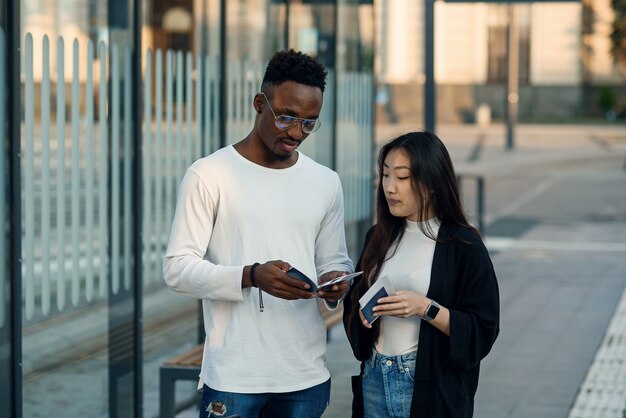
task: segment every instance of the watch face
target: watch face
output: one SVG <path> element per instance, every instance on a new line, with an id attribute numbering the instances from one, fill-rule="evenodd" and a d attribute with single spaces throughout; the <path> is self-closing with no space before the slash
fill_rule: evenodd
<path id="1" fill-rule="evenodd" d="M 428 309 L 426 315 L 426 316 L 432 320 L 433 318 L 434 320 L 440 309 L 439 307 L 434 305 L 435 304 L 431 304 Z"/>

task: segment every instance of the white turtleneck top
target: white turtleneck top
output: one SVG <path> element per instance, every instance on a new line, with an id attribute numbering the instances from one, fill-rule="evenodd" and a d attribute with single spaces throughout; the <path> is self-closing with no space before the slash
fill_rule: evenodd
<path id="1" fill-rule="evenodd" d="M 394 255 L 385 262 L 380 273 L 379 277 L 387 276 L 396 290 L 408 290 L 427 295 L 430 283 L 433 258 L 436 242 L 423 234 L 419 227 L 419 223 L 407 220 L 407 226 L 405 232 L 394 253 L 394 246 L 389 251 Z M 381 331 L 376 346 L 376 350 L 383 355 L 402 355 L 417 350 L 421 320 L 417 315 L 407 318 L 384 316 L 380 318 Z M 439 223 L 437 219 L 432 219 L 428 221 L 436 237 L 439 229 Z"/>

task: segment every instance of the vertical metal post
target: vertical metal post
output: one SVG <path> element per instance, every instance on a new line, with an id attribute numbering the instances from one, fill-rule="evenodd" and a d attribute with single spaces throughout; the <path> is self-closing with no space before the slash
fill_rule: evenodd
<path id="1" fill-rule="evenodd" d="M 112 264 L 108 285 L 108 371 L 109 409 L 108 414 L 111 418 L 124 417 L 139 417 L 143 416 L 142 351 L 142 293 L 142 218 L 141 183 L 143 179 L 141 163 L 142 130 L 141 93 L 142 84 L 141 65 L 141 0 L 108 0 L 108 14 L 112 53 L 119 47 L 120 60 L 109 60 L 110 73 L 122 73 L 121 77 L 109 83 L 109 114 L 111 150 L 109 154 L 109 181 L 112 191 L 109 195 L 109 242 L 113 243 L 119 236 L 120 226 L 116 231 L 113 220 L 122 216 L 125 224 L 130 220 L 130 256 L 133 264 L 129 267 Z M 130 210 L 120 210 L 120 204 L 113 205 L 113 190 L 123 187 L 129 177 L 124 177 L 123 182 L 112 175 L 115 170 L 123 170 L 123 176 L 129 176 L 131 196 L 117 196 L 118 201 L 123 199 L 130 204 Z M 124 141 L 129 141 L 129 149 L 124 148 L 113 151 L 113 138 L 118 137 L 122 129 Z M 121 286 L 115 290 L 112 278 L 114 274 L 129 280 L 129 287 Z M 108 248 L 111 260 L 126 255 L 113 245 Z M 129 161 L 130 170 L 124 169 Z M 110 115 L 118 113 L 117 119 Z M 128 55 L 125 48 L 130 48 Z M 121 109 L 124 116 L 120 118 Z M 124 253 L 128 250 L 124 245 Z"/>
<path id="2" fill-rule="evenodd" d="M 21 268 L 22 264 L 21 247 L 22 222 L 21 217 L 21 182 L 20 178 L 21 168 L 20 146 L 21 130 L 21 105 L 20 48 L 21 42 L 20 29 L 20 1 L 9 0 L 4 4 L 7 32 L 6 42 L 7 57 L 6 80 L 0 80 L 8 84 L 7 113 L 9 144 L 8 150 L 9 156 L 9 195 L 11 200 L 9 212 L 10 219 L 9 226 L 9 246 L 10 308 L 10 341 L 11 381 L 9 385 L 12 391 L 10 409 L 14 418 L 22 418 L 22 382 L 22 285 Z M 0 220 L 4 224 L 5 220 Z"/>
<path id="3" fill-rule="evenodd" d="M 200 44 L 198 50 L 198 54 L 200 58 L 200 65 L 199 69 L 202 68 L 202 73 L 197 76 L 196 82 L 200 83 L 201 99 L 201 104 L 200 117 L 197 122 L 200 133 L 200 151 L 202 156 L 207 155 L 210 147 L 208 140 L 209 136 L 207 131 L 210 121 L 206 118 L 205 107 L 206 102 L 204 98 L 211 93 L 208 87 L 208 80 L 203 81 L 206 73 L 205 68 L 207 64 L 206 58 L 209 54 L 208 43 L 208 34 L 207 11 L 206 4 L 208 0 L 201 0 L 201 14 L 200 23 L 201 27 L 200 32 Z"/>
<path id="4" fill-rule="evenodd" d="M 338 35 L 339 25 L 339 16 L 338 3 L 335 1 L 334 8 L 334 34 L 335 44 L 332 49 L 334 49 L 332 67 L 334 71 L 333 84 L 331 88 L 333 92 L 333 112 L 332 117 L 333 129 L 333 133 L 331 151 L 331 169 L 337 171 L 338 157 L 337 159 L 338 139 L 339 135 L 338 128 L 338 102 L 339 104 L 338 96 L 339 88 L 338 90 L 339 71 L 338 58 L 337 54 L 339 49 L 337 45 L 339 41 Z"/>
<path id="5" fill-rule="evenodd" d="M 424 8 L 425 6 L 424 14 L 425 18 L 424 23 L 425 57 L 424 55 L 425 71 L 424 102 L 424 119 L 425 129 L 432 132 L 435 132 L 436 116 L 436 101 L 434 59 L 434 0 L 424 0 Z"/>
<path id="6" fill-rule="evenodd" d="M 377 92 L 376 70 L 372 70 L 372 76 L 371 95 L 370 97 L 372 109 L 371 114 L 371 121 L 370 126 L 371 132 L 370 155 L 373 156 L 373 161 L 376 166 L 377 160 L 376 153 L 377 149 L 376 140 L 376 131 L 377 109 L 375 100 Z M 369 175 L 371 180 L 372 193 L 369 193 L 369 198 L 368 203 L 372 211 L 369 223 L 375 222 L 376 188 L 375 186 L 376 176 L 371 170 Z M 364 243 L 366 232 L 364 228 L 359 239 L 359 243 Z M 372 57 L 376 57 L 379 51 L 376 50 L 376 42 L 373 43 L 374 52 Z M 371 20 L 376 21 L 374 7 L 372 7 L 372 13 Z M 372 68 L 374 68 L 374 62 L 372 62 Z"/>
<path id="7" fill-rule="evenodd" d="M 514 144 L 515 130 L 518 116 L 519 88 L 519 30 L 517 22 L 516 4 L 508 4 L 508 11 L 509 17 L 507 31 L 507 80 L 506 103 L 506 124 L 507 136 L 506 149 L 511 150 L 514 148 Z"/>
<path id="8" fill-rule="evenodd" d="M 226 117 L 227 101 L 228 93 L 226 90 L 227 52 L 227 41 L 226 37 L 227 17 L 227 0 L 220 0 L 220 48 L 219 71 L 219 81 L 220 85 L 219 98 L 219 118 L 220 122 L 219 129 L 219 146 L 222 147 L 226 146 L 227 122 Z"/>
<path id="9" fill-rule="evenodd" d="M 481 176 L 477 176 L 477 209 L 478 227 L 480 232 L 484 237 L 484 212 L 485 208 L 484 193 L 484 178 Z"/>
<path id="10" fill-rule="evenodd" d="M 143 207 L 142 186 L 143 182 L 142 153 L 142 105 L 141 100 L 142 96 L 142 41 L 141 37 L 142 25 L 142 0 L 133 0 L 133 12 L 132 33 L 133 41 L 132 84 L 134 91 L 132 95 L 133 135 L 134 139 L 133 146 L 133 199 L 132 204 L 134 217 L 133 222 L 133 256 L 134 260 L 133 271 L 134 280 L 131 289 L 134 303 L 133 314 L 133 358 L 133 384 L 135 393 L 134 412 L 134 418 L 143 418 L 143 362 L 142 327 L 143 305 L 142 301 L 143 277 Z"/>
<path id="11" fill-rule="evenodd" d="M 290 33 L 290 0 L 285 0 L 285 19 L 284 40 L 284 49 L 288 49 L 289 47 Z"/>

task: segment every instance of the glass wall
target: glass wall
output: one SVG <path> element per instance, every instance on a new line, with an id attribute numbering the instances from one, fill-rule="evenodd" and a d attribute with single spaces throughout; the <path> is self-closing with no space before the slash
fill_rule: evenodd
<path id="1" fill-rule="evenodd" d="M 219 147 L 220 119 L 219 107 L 220 91 L 220 32 L 219 27 L 220 3 L 216 0 L 200 0 L 184 2 L 156 2 L 144 0 L 142 26 L 142 94 L 143 116 L 142 127 L 143 199 L 142 204 L 143 270 L 143 393 L 144 415 L 150 418 L 159 414 L 159 364 L 196 346 L 202 338 L 199 302 L 176 294 L 168 289 L 163 282 L 161 260 L 165 251 L 176 202 L 176 191 L 188 165 Z M 180 381 L 175 387 L 175 398 L 180 406 L 195 402 L 196 381 Z"/>
<path id="2" fill-rule="evenodd" d="M 131 97 L 133 78 L 131 68 L 133 3 L 128 1 L 65 0 L 47 1 L 23 0 L 21 12 L 22 74 L 23 84 L 21 152 L 22 205 L 23 233 L 22 239 L 23 329 L 23 380 L 24 416 L 132 416 L 136 404 L 136 342 L 133 215 L 132 112 Z"/>
<path id="3" fill-rule="evenodd" d="M 359 254 L 354 251 L 364 239 L 363 233 L 370 225 L 373 212 L 373 187 L 371 179 L 374 165 L 374 115 L 371 100 L 374 90 L 373 65 L 374 37 L 374 10 L 372 2 L 353 0 L 340 0 L 337 5 L 337 14 L 336 39 L 334 43 L 336 50 L 336 77 L 335 100 L 336 136 L 342 140 L 334 143 L 336 168 L 344 186 L 347 237 L 350 254 L 355 260 Z"/>
<path id="4" fill-rule="evenodd" d="M 0 416 L 11 416 L 13 389 L 20 395 L 18 417 L 159 416 L 160 366 L 166 361 L 193 348 L 203 340 L 199 301 L 174 294 L 163 283 L 161 261 L 166 247 L 180 181 L 187 167 L 195 160 L 246 136 L 254 121 L 252 98 L 259 88 L 265 65 L 276 50 L 292 47 L 309 53 L 328 66 L 329 76 L 322 113 L 323 126 L 302 151 L 338 171 L 345 183 L 347 227 L 352 228 L 372 216 L 367 182 L 371 180 L 371 58 L 367 55 L 368 41 L 361 42 L 352 30 L 364 35 L 371 23 L 370 6 L 350 3 L 262 0 L 177 0 L 173 1 L 131 0 L 19 0 L 18 38 L 21 72 L 9 84 L 5 0 L 0 0 L 0 99 L 0 137 L 5 145 L 0 160 L 0 218 L 3 224 L 0 240 Z M 178 381 L 175 396 L 177 409 L 196 401 L 196 381 Z M 10 123 L 14 119 L 22 133 L 15 136 L 20 159 L 16 171 L 11 171 Z M 23 358 L 20 379 L 12 381 L 12 343 Z M 336 46 L 338 17 L 351 26 L 342 33 L 342 55 Z M 18 304 L 21 317 L 12 316 L 11 301 Z M 12 120 L 10 101 L 18 103 Z M 19 89 L 20 94 L 10 94 L 9 85 Z M 22 296 L 12 299 L 12 288 Z M 338 111 L 338 102 L 350 110 Z M 9 274 L 18 265 L 20 275 Z M 18 226 L 10 227 L 13 214 Z M 11 199 L 11 188 L 20 199 Z M 10 256 L 15 246 L 19 256 Z"/>
<path id="5" fill-rule="evenodd" d="M 286 15 L 288 6 L 286 0 L 241 0 L 236 2 L 226 2 L 226 56 L 229 60 L 238 59 L 247 59 L 253 62 L 266 62 L 275 51 L 284 48 L 286 38 Z"/>
<path id="6" fill-rule="evenodd" d="M 7 5 L 4 0 L 0 0 L 0 143 L 2 147 L 0 153 L 0 226 L 0 292 L 0 381 L 12 382 L 12 370 L 11 307 L 10 299 L 11 287 L 9 258 L 10 250 L 10 209 L 9 205 L 11 201 L 9 197 L 10 175 L 9 164 L 10 136 L 7 113 L 8 97 L 7 91 L 8 87 L 7 76 L 8 65 L 7 54 Z M 13 401 L 13 384 L 3 385 L 0 391 L 0 416 L 11 417 Z"/>

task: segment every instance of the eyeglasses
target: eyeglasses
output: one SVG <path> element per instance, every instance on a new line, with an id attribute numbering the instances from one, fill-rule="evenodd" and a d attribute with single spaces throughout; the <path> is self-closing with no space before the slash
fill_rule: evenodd
<path id="1" fill-rule="evenodd" d="M 278 129 L 285 130 L 289 129 L 298 123 L 299 120 L 302 132 L 309 134 L 314 132 L 320 128 L 321 122 L 317 119 L 308 119 L 302 118 L 286 115 L 276 115 L 269 101 L 264 92 L 259 93 L 265 98 L 272 113 L 275 119 L 275 125 Z"/>

